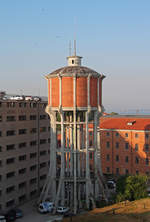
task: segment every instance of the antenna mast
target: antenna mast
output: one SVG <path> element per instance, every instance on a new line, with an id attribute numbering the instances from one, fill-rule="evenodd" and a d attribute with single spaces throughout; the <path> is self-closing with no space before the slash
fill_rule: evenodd
<path id="1" fill-rule="evenodd" d="M 69 41 L 69 56 L 71 56 L 71 41 Z"/>
<path id="2" fill-rule="evenodd" d="M 76 56 L 76 40 L 74 40 L 74 56 Z"/>

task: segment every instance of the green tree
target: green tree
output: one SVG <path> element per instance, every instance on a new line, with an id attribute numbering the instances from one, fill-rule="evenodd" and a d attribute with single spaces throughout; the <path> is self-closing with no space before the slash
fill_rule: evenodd
<path id="1" fill-rule="evenodd" d="M 147 182 L 147 176 L 141 175 L 137 175 L 133 176 L 129 176 L 126 181 L 125 194 L 126 198 L 132 201 L 135 200 L 137 200 L 143 198 L 147 196 L 146 186 Z"/>
<path id="2" fill-rule="evenodd" d="M 147 196 L 146 186 L 148 178 L 146 177 L 148 176 L 140 175 L 137 175 L 133 176 L 122 176 L 118 179 L 117 183 L 116 196 L 116 202 L 119 202 L 125 200 L 131 200 L 129 201 L 137 200 L 143 198 Z"/>

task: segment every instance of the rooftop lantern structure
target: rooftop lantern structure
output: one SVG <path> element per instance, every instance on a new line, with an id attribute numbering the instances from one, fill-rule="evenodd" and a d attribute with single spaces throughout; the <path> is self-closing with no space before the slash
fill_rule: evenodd
<path id="1" fill-rule="evenodd" d="M 95 208 L 95 201 L 99 198 L 102 193 L 105 197 L 103 177 L 101 169 L 100 152 L 100 139 L 97 131 L 99 124 L 99 118 L 102 113 L 102 81 L 105 77 L 104 75 L 81 65 L 81 61 L 82 57 L 76 55 L 76 51 L 73 56 L 67 57 L 68 62 L 68 66 L 57 69 L 46 76 L 48 83 L 48 104 L 46 108 L 46 111 L 50 117 L 51 131 L 50 154 L 50 167 L 48 175 L 40 197 L 40 201 L 44 201 L 48 199 L 54 203 L 56 208 L 60 205 L 67 206 L 71 208 L 76 213 L 78 208 L 82 208 L 86 206 L 88 208 L 93 205 Z"/>

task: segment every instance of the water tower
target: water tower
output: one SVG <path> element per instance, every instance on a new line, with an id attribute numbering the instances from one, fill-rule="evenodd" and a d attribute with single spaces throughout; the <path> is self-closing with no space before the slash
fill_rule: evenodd
<path id="1" fill-rule="evenodd" d="M 101 170 L 100 151 L 100 139 L 98 135 L 99 119 L 102 112 L 102 81 L 105 76 L 89 68 L 81 66 L 81 61 L 82 57 L 76 55 L 76 53 L 72 56 L 67 57 L 68 62 L 68 66 L 56 70 L 47 75 L 46 78 L 48 81 L 48 103 L 46 111 L 50 117 L 51 132 L 50 153 L 50 167 L 46 182 L 41 193 L 40 201 L 44 201 L 47 199 L 54 202 L 56 207 L 59 205 L 68 206 L 76 213 L 79 208 L 87 207 L 88 209 L 92 204 L 95 208 L 95 200 L 99 199 L 100 194 L 104 194 L 102 174 Z"/>

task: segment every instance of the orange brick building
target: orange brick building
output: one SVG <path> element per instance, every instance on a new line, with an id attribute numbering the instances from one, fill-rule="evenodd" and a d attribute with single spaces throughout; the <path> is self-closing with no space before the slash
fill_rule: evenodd
<path id="1" fill-rule="evenodd" d="M 112 116 L 101 117 L 100 122 L 100 129 L 101 151 L 102 169 L 103 173 L 107 175 L 111 174 L 114 175 L 119 174 L 117 175 L 128 174 L 145 174 L 150 175 L 150 116 L 118 116 L 120 115 L 112 117 Z"/>

